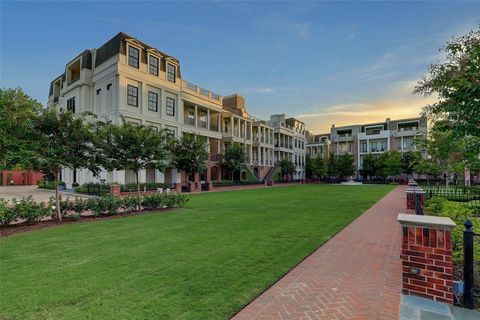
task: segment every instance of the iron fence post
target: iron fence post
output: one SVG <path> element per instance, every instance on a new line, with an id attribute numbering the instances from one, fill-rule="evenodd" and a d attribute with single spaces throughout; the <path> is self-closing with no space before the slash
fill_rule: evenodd
<path id="1" fill-rule="evenodd" d="M 473 225 L 469 219 L 464 222 L 465 229 L 463 233 L 464 235 L 464 266 L 463 270 L 464 274 L 464 290 L 463 303 L 464 307 L 469 309 L 473 309 L 473 286 L 474 282 L 473 265 L 473 239 L 474 233 L 471 229 Z"/>

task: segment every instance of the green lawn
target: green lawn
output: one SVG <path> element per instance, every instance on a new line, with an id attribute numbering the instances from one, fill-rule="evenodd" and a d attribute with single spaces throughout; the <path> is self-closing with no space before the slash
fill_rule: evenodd
<path id="1" fill-rule="evenodd" d="M 186 209 L 162 213 L 154 213 L 133 217 L 70 225 L 21 234 L 0 240 L 0 319 L 226 319 L 244 306 L 332 236 L 357 217 L 394 187 L 383 185 L 353 186 L 303 185 L 299 186 L 192 195 Z"/>

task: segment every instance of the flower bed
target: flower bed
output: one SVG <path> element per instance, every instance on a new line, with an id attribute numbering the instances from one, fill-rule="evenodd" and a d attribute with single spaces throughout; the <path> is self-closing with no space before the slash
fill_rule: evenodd
<path id="1" fill-rule="evenodd" d="M 99 217 L 104 216 L 112 216 L 121 214 L 141 211 L 145 209 L 150 210 L 155 210 L 179 207 L 183 207 L 189 200 L 186 195 L 172 193 L 166 194 L 155 193 L 157 194 L 145 195 L 141 198 L 141 208 L 138 207 L 138 198 L 132 196 L 120 197 L 107 196 L 85 199 L 77 197 L 75 200 L 63 200 L 60 204 L 62 219 L 73 220 L 80 220 L 87 216 Z M 45 220 L 50 216 L 53 221 L 56 217 L 52 208 L 55 203 L 53 196 L 48 202 L 35 202 L 31 196 L 18 200 L 8 201 L 0 198 L 0 224 L 2 227 L 21 228 L 27 225 L 33 225 Z"/>

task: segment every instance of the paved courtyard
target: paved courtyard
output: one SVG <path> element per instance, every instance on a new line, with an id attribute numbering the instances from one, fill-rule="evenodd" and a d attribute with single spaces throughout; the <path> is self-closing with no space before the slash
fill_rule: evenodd
<path id="1" fill-rule="evenodd" d="M 0 198 L 3 198 L 7 200 L 11 200 L 15 198 L 20 199 L 23 197 L 32 196 L 34 200 L 39 202 L 44 201 L 48 201 L 50 197 L 55 196 L 54 190 L 40 189 L 36 186 L 0 186 Z M 85 196 L 77 194 L 74 196 L 70 194 L 66 193 L 61 193 L 63 199 L 74 198 L 76 196 L 85 197 Z"/>
<path id="2" fill-rule="evenodd" d="M 401 229 L 396 219 L 399 212 L 405 212 L 405 186 L 399 186 L 383 198 L 352 223 L 334 237 L 236 315 L 232 319 L 350 319 L 398 319 L 401 287 L 401 262 L 400 258 L 401 238 Z"/>

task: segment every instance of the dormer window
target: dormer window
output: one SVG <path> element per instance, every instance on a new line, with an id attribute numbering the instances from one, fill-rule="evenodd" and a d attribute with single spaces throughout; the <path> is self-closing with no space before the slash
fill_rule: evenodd
<path id="1" fill-rule="evenodd" d="M 136 47 L 129 46 L 128 57 L 128 64 L 133 67 L 138 68 L 139 68 L 139 49 L 135 48 Z"/>
<path id="2" fill-rule="evenodd" d="M 159 72 L 158 73 L 159 64 L 159 60 L 158 58 L 151 55 L 149 57 L 149 73 L 153 75 L 158 76 Z"/>
<path id="3" fill-rule="evenodd" d="M 172 64 L 168 63 L 167 66 L 167 80 L 171 82 L 176 82 L 176 66 Z"/>
<path id="4" fill-rule="evenodd" d="M 67 68 L 67 83 L 70 84 L 80 79 L 81 62 L 80 59 L 77 59 L 77 60 L 70 64 Z"/>

